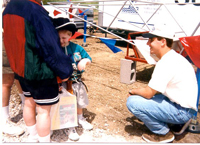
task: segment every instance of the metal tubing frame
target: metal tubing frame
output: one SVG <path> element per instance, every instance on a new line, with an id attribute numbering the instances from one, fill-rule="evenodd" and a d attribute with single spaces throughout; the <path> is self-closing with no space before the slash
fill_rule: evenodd
<path id="1" fill-rule="evenodd" d="M 146 25 L 146 26 L 148 29 L 149 30 L 151 29 L 148 26 L 148 22 L 155 14 L 161 7 L 163 5 L 171 16 L 176 23 L 185 35 L 187 36 L 187 35 L 183 29 L 180 25 L 176 20 L 169 10 L 166 5 L 171 4 L 175 4 L 177 5 L 182 3 L 161 3 L 149 2 L 137 0 L 135 1 L 142 2 L 150 4 L 153 4 L 160 5 L 156 10 L 149 18 L 146 22 L 145 22 L 141 16 L 135 8 L 135 5 L 142 5 L 140 4 L 134 4 L 130 1 L 132 0 L 117 0 L 118 1 L 125 1 L 125 2 L 121 8 L 118 12 L 116 16 L 113 16 L 114 18 L 110 24 L 107 28 L 106 30 L 108 30 L 117 17 L 121 11 L 121 10 L 124 6 L 125 4 L 126 6 L 127 1 L 129 1 L 132 6 L 133 6 L 141 20 L 143 21 L 144 25 L 141 27 L 137 27 L 141 29 Z M 81 1 L 77 2 L 78 1 L 72 3 L 80 3 L 80 2 L 84 3 L 91 2 L 96 2 L 94 1 Z M 97 1 L 100 2 L 107 2 L 111 1 L 112 3 L 112 0 L 107 1 L 103 0 L 101 1 Z M 71 2 L 60 2 L 64 4 L 68 4 Z M 47 2 L 50 3 L 55 3 L 53 2 Z M 194 4 L 192 3 L 186 3 L 189 4 Z M 126 22 L 130 24 L 129 22 L 125 21 Z M 123 20 L 122 18 L 121 20 Z M 134 24 L 133 26 L 135 26 Z M 98 10 L 99 12 L 99 9 Z"/>
<path id="2" fill-rule="evenodd" d="M 133 3 L 129 0 L 130 4 L 132 5 L 139 16 L 142 21 L 143 21 L 144 25 L 146 25 L 146 26 L 148 29 L 149 31 L 150 29 L 147 24 L 143 19 L 135 7 Z M 143 25 L 143 27 L 144 27 L 144 26 Z"/>
<path id="3" fill-rule="evenodd" d="M 112 17 L 114 17 L 116 18 L 112 20 L 114 21 L 117 17 L 117 19 L 122 20 L 127 23 L 142 30 L 145 31 L 146 31 L 146 30 L 142 28 L 127 21 L 123 20 L 123 19 L 112 15 L 106 12 L 104 12 L 104 11 L 91 6 L 90 7 L 91 4 L 89 6 L 89 7 L 82 7 L 80 8 L 94 9 L 95 9 L 108 15 Z M 66 8 L 72 8 L 70 6 L 66 6 Z M 73 6 L 73 8 L 78 8 L 78 6 Z M 53 3 L 55 2 L 48 2 L 48 4 Z M 58 7 L 56 8 L 64 8 L 62 7 L 56 6 Z M 64 3 L 66 2 L 62 3 L 63 4 L 70 4 L 68 3 Z M 120 12 L 119 10 L 118 14 Z M 147 5 L 146 3 L 145 5 Z M 103 6 L 105 6 L 104 4 Z M 113 6 L 112 4 L 111 6 Z"/>
<path id="4" fill-rule="evenodd" d="M 85 22 L 89 23 L 89 24 L 98 28 L 105 32 L 106 32 L 114 36 L 115 36 L 128 43 L 127 46 L 127 53 L 125 57 L 126 59 L 135 60 L 133 61 L 138 61 L 146 63 L 148 62 L 146 60 L 139 57 L 138 51 L 134 43 L 133 44 L 130 40 L 128 41 L 125 39 L 107 30 L 109 29 L 109 28 L 112 24 L 116 18 L 121 19 L 117 17 L 123 7 L 126 5 L 127 1 L 129 1 L 131 5 L 135 8 L 135 5 L 142 5 L 140 4 L 134 4 L 129 0 L 104 0 L 100 1 L 97 2 L 101 2 L 116 1 L 125 1 L 125 2 L 119 11 L 116 16 L 114 16 L 109 14 L 109 15 L 114 17 L 114 18 L 107 29 L 106 30 L 97 25 L 94 24 L 90 22 L 88 22 L 78 16 L 67 11 L 63 11 L 78 18 Z M 170 12 L 166 6 L 166 5 L 171 4 L 175 4 L 177 5 L 177 3 L 161 3 L 149 2 L 137 0 L 135 1 L 142 2 L 150 4 L 155 4 L 160 5 L 156 10 L 149 18 L 146 22 L 144 21 L 136 9 L 135 9 L 137 13 L 141 19 L 144 23 L 144 26 L 143 24 L 142 28 L 139 27 L 137 27 L 141 29 L 145 26 L 146 25 L 149 30 L 148 24 L 147 26 L 149 20 L 150 20 L 161 7 L 163 5 L 164 5 L 166 9 L 171 16 L 177 24 L 185 34 L 187 36 L 185 32 L 173 16 Z M 131 44 L 134 52 L 135 53 L 135 57 L 133 56 L 129 56 L 129 44 Z M 75 2 L 72 3 L 79 3 L 96 2 L 94 1 L 77 1 Z M 192 34 L 193 35 L 197 30 L 200 25 L 200 22 Z M 130 35 L 135 34 L 137 33 L 129 33 L 128 35 L 128 39 L 131 39 Z M 48 4 L 52 5 L 54 7 L 59 9 L 60 8 L 56 7 L 52 4 L 50 4 L 55 2 L 48 2 Z M 63 2 L 64 4 L 68 4 L 72 2 Z M 194 4 L 192 3 L 183 3 L 184 4 Z M 144 31 L 142 32 L 138 32 L 140 33 L 144 33 Z M 99 9 L 95 8 L 96 9 L 99 11 L 100 11 Z M 124 22 L 126 22 L 130 24 L 130 23 L 126 21 Z M 178 3 L 178 4 L 182 4 L 182 3 Z M 101 12 L 105 13 L 104 11 Z M 131 25 L 136 26 L 132 24 L 131 24 Z M 182 53 L 183 49 L 181 52 Z M 60 10 L 62 11 L 64 10 Z M 121 20 L 123 20 L 122 18 Z"/>
<path id="5" fill-rule="evenodd" d="M 193 36 L 194 35 L 200 26 L 200 21 L 199 23 L 192 34 L 190 35 Z"/>
<path id="6" fill-rule="evenodd" d="M 91 2 L 89 3 L 96 2 L 110 2 L 123 1 L 127 1 L 125 0 L 93 0 L 95 1 L 89 0 L 86 0 L 82 1 L 75 1 L 61 2 L 50 2 L 53 3 L 88 3 Z M 165 3 L 157 2 L 153 2 L 138 0 L 134 0 L 137 2 L 139 2 L 151 4 L 163 4 Z M 191 4 L 200 4 L 199 2 L 195 3 L 191 2 L 193 3 L 189 2 L 191 3 L 166 3 L 164 4 L 171 5 L 176 5 Z M 140 5 L 139 3 L 138 5 Z"/>
<path id="7" fill-rule="evenodd" d="M 171 4 L 175 4 L 177 5 L 182 3 L 160 3 L 150 2 L 138 0 L 136 0 L 134 1 L 140 2 L 152 4 L 155 4 L 160 5 L 157 9 L 149 18 L 146 22 L 143 19 L 136 9 L 135 9 L 137 13 L 141 19 L 144 23 L 144 25 L 141 27 L 137 27 L 141 29 L 144 27 L 145 24 L 146 26 L 148 29 L 149 30 L 150 30 L 148 26 L 148 22 L 155 14 L 160 8 L 163 4 L 164 6 L 168 12 L 177 24 L 185 35 L 187 36 L 187 35 L 183 29 L 173 16 L 166 6 L 166 5 Z M 142 5 L 140 4 L 134 4 L 130 1 L 132 0 L 109 0 L 105 1 L 107 0 L 103 0 L 99 1 L 99 0 L 98 1 L 99 2 L 107 2 L 112 1 L 110 2 L 115 1 L 125 1 L 124 5 L 121 8 L 118 12 L 116 16 L 112 16 L 114 17 L 114 18 L 110 24 L 107 28 L 106 30 L 108 31 L 108 30 L 112 24 L 115 20 L 116 18 L 120 19 L 117 16 L 118 16 L 121 10 L 124 6 L 125 4 L 126 6 L 127 1 L 129 1 L 131 5 L 135 8 L 135 5 Z M 80 3 L 78 4 L 82 3 L 93 2 L 97 2 L 97 1 L 77 1 L 73 2 L 59 2 L 63 4 L 76 3 Z M 58 2 L 49 2 L 47 3 L 53 5 L 50 3 L 60 3 Z M 192 3 L 183 3 L 186 4 L 194 4 Z M 130 24 L 129 22 L 125 21 L 126 22 Z M 100 10 L 98 9 L 97 9 L 98 11 Z M 199 3 L 194 3 L 197 4 Z M 78 16 L 77 18 L 79 18 Z M 122 18 L 121 20 L 123 20 Z M 134 24 L 133 26 L 135 26 Z"/>
<path id="8" fill-rule="evenodd" d="M 149 18 L 146 22 L 147 23 L 149 22 L 147 21 L 151 21 L 150 20 L 156 13 L 160 8 L 162 5 L 160 5 L 156 10 Z M 145 24 L 141 27 L 143 28 L 145 25 Z"/>
<path id="9" fill-rule="evenodd" d="M 166 5 L 164 4 L 163 4 L 168 12 L 177 24 L 181 29 L 183 33 L 184 32 L 185 35 L 187 36 L 187 35 L 183 29 L 180 25 L 176 20 L 169 10 L 168 9 Z"/>
<path id="10" fill-rule="evenodd" d="M 135 55 L 129 55 L 129 44 L 127 44 L 127 52 L 125 58 L 126 59 L 132 60 L 135 61 L 143 62 L 144 63 L 148 63 L 145 59 L 141 58 L 140 58 L 137 47 L 134 45 L 132 45 L 132 49 L 133 49 Z M 146 33 L 148 33 L 150 31 L 147 31 L 143 32 L 132 32 L 128 34 L 128 40 L 131 40 L 131 35 L 141 34 Z"/>
<path id="11" fill-rule="evenodd" d="M 98 28 L 101 29 L 101 30 L 106 32 L 116 37 L 117 37 L 122 40 L 133 45 L 136 45 L 130 41 L 128 41 L 125 39 L 111 32 L 104 29 L 99 26 L 92 23 L 88 21 L 87 21 L 80 17 L 67 11 L 65 11 L 61 9 L 60 10 L 62 11 L 70 14 L 71 15 L 72 15 L 77 18 L 78 18 L 83 21 L 89 23 L 89 24 Z M 51 5 L 56 8 L 58 8 L 50 3 L 49 4 Z"/>
<path id="12" fill-rule="evenodd" d="M 117 19 L 122 20 L 127 23 L 142 30 L 147 31 L 145 29 L 141 28 L 140 27 L 129 22 L 122 19 L 123 18 L 116 17 L 117 18 Z M 115 17 L 115 16 L 112 15 L 108 13 L 103 11 L 96 8 L 93 8 L 99 11 L 104 13 L 113 17 Z"/>
<path id="13" fill-rule="evenodd" d="M 129 0 L 126 0 L 122 7 L 121 8 L 113 19 L 109 26 L 108 26 L 106 30 L 108 30 L 112 24 L 115 20 L 116 18 L 119 14 L 124 6 L 127 2 Z"/>

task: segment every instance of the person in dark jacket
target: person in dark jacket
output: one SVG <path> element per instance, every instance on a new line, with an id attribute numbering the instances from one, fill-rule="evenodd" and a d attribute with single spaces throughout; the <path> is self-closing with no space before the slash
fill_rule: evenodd
<path id="1" fill-rule="evenodd" d="M 19 80 L 21 86 L 25 97 L 25 102 L 23 114 L 24 119 L 29 135 L 28 142 L 50 142 L 50 114 L 51 106 L 59 101 L 58 95 L 59 89 L 58 83 L 68 80 L 72 73 L 73 72 L 72 63 L 69 57 L 63 52 L 59 41 L 59 37 L 51 20 L 49 16 L 47 11 L 43 8 L 41 4 L 41 0 L 11 0 L 4 10 L 3 15 L 4 43 L 6 52 L 11 68 L 15 74 L 15 78 Z M 37 110 L 37 122 L 36 117 L 35 107 Z"/>

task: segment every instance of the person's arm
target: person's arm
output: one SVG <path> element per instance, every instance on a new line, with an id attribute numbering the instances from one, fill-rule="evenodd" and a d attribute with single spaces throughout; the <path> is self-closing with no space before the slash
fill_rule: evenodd
<path id="1" fill-rule="evenodd" d="M 147 99 L 151 99 L 157 92 L 157 91 L 153 89 L 148 86 L 147 87 L 138 89 L 133 89 L 129 91 L 129 96 L 132 95 L 138 95 L 143 97 Z"/>
<path id="2" fill-rule="evenodd" d="M 37 13 L 35 14 L 39 16 L 38 17 L 34 22 L 33 20 L 36 31 L 37 40 L 40 46 L 39 45 L 38 50 L 40 54 L 49 67 L 55 72 L 56 76 L 59 76 L 62 80 L 66 79 L 70 77 L 73 71 L 72 63 L 70 57 L 66 55 L 65 54 L 62 50 L 60 43 L 58 34 L 49 17 L 48 19 L 47 16 L 41 16 Z"/>
<path id="3" fill-rule="evenodd" d="M 86 66 L 87 65 L 91 63 L 92 61 L 92 59 L 87 52 L 82 46 L 76 44 L 76 48 L 80 53 L 82 59 L 80 61 L 77 66 L 78 70 L 80 71 L 85 70 Z"/>

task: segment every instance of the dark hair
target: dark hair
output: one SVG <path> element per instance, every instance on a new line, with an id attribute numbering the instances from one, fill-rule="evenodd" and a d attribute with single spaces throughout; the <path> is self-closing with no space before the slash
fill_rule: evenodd
<path id="1" fill-rule="evenodd" d="M 173 39 L 166 38 L 158 36 L 157 39 L 159 40 L 166 39 L 167 45 L 167 46 L 171 48 L 173 44 Z"/>

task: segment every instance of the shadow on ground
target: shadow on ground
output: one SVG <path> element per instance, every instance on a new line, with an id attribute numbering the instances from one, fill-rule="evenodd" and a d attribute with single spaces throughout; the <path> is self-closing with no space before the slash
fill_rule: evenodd
<path id="1" fill-rule="evenodd" d="M 148 83 L 150 81 L 152 73 L 153 73 L 154 67 L 150 67 L 152 68 L 146 68 L 140 71 L 137 71 L 136 78 L 137 81 L 145 82 Z"/>

